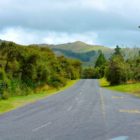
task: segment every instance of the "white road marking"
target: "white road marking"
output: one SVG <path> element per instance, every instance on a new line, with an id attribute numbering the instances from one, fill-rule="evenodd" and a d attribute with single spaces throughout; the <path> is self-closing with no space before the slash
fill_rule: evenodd
<path id="1" fill-rule="evenodd" d="M 33 112 L 35 112 L 41 109 L 45 109 L 44 108 L 42 105 L 41 107 L 28 110 L 28 111 L 20 115 L 16 116 L 13 118 L 14 120 L 19 119 L 23 117 L 26 117 L 26 115 L 31 114 Z"/>
<path id="2" fill-rule="evenodd" d="M 129 137 L 127 136 L 119 136 L 121 137 L 117 137 L 110 140 L 128 140 Z"/>
<path id="3" fill-rule="evenodd" d="M 45 124 L 44 124 L 39 127 L 36 128 L 32 130 L 32 132 L 36 132 L 43 128 L 48 126 L 52 124 L 53 123 L 49 122 Z"/>
<path id="4" fill-rule="evenodd" d="M 140 114 L 140 110 L 135 109 L 129 110 L 120 109 L 119 112 L 122 113 L 137 114 Z"/>
<path id="5" fill-rule="evenodd" d="M 112 99 L 124 99 L 126 97 L 120 96 L 112 96 Z"/>

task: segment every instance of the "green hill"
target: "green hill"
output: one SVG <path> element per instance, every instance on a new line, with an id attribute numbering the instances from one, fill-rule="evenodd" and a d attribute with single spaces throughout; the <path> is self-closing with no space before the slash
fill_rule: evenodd
<path id="1" fill-rule="evenodd" d="M 84 64 L 85 65 L 94 65 L 94 63 L 98 55 L 98 51 L 100 50 L 105 54 L 106 58 L 109 58 L 113 51 L 113 49 L 103 46 L 97 45 L 90 45 L 80 41 L 75 41 L 77 42 L 63 44 L 55 45 L 50 45 L 42 44 L 39 46 L 45 46 L 43 47 L 47 46 L 53 50 L 57 55 L 63 55 L 67 57 L 75 58 L 81 60 Z"/>
<path id="2" fill-rule="evenodd" d="M 114 50 L 108 47 L 103 46 L 99 45 L 90 45 L 80 41 L 75 41 L 77 42 L 63 44 L 55 45 L 51 45 L 43 44 L 40 46 L 47 46 L 53 50 L 57 55 L 63 55 L 67 57 L 74 58 L 81 60 L 84 64 L 85 65 L 94 65 L 94 64 L 96 60 L 98 55 L 98 51 L 101 50 L 104 54 L 107 59 L 110 57 Z M 124 56 L 126 59 L 132 57 L 133 57 L 139 53 L 140 49 L 140 48 L 136 47 L 134 48 L 122 48 L 122 52 Z"/>
<path id="3" fill-rule="evenodd" d="M 90 45 L 80 41 L 75 41 L 77 42 L 63 44 L 57 45 L 49 45 L 50 48 L 54 48 L 68 50 L 79 53 L 82 53 L 92 51 L 96 51 L 101 50 L 105 52 L 112 51 L 112 49 L 102 46 L 98 45 Z"/>

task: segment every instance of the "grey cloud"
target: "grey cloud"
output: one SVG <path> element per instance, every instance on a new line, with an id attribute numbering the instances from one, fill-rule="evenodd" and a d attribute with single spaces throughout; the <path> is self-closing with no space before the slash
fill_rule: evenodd
<path id="1" fill-rule="evenodd" d="M 74 31 L 81 32 L 95 30 L 104 30 L 112 28 L 131 29 L 135 28 L 135 23 L 129 19 L 117 14 L 105 13 L 98 11 L 90 9 L 70 9 L 72 10 L 66 9 L 67 10 L 48 9 L 50 10 L 42 11 L 39 10 L 35 11 L 15 11 L 7 13 L 5 14 L 6 18 L 2 15 L 0 15 L 1 21 L 1 28 L 7 26 L 21 26 L 26 28 L 30 28 L 42 30 L 49 30 L 73 32 Z"/>
<path id="2" fill-rule="evenodd" d="M 140 35 L 140 31 L 132 31 L 116 30 L 111 30 L 109 31 L 102 31 L 98 32 L 99 36 L 98 35 L 99 39 L 99 42 L 101 42 L 105 45 L 107 46 L 107 45 L 111 46 L 120 45 L 126 46 L 133 47 L 135 46 L 140 47 L 140 41 L 139 37 Z"/>
<path id="3" fill-rule="evenodd" d="M 121 3 L 115 0 L 114 4 L 111 0 L 101 0 L 109 4 L 110 9 L 102 10 L 86 6 L 83 5 L 83 0 L 70 0 L 72 1 L 64 0 L 39 0 L 41 1 L 35 0 L 6 0 L 0 2 L 0 30 L 10 27 L 20 27 L 24 29 L 28 29 L 39 33 L 43 32 L 53 32 L 60 33 L 64 32 L 68 34 L 83 34 L 87 32 L 93 32 L 98 34 L 98 40 L 100 40 L 100 43 L 109 44 L 124 43 L 139 44 L 139 32 L 137 27 L 140 23 L 139 14 L 140 8 L 136 8 L 138 13 L 136 15 L 136 11 L 128 11 L 131 4 L 124 7 L 128 0 L 122 0 L 122 5 L 117 8 L 117 4 Z M 138 0 L 134 0 L 136 6 L 137 4 Z M 122 10 L 121 6 L 123 6 L 123 12 Z M 115 5 L 116 3 L 116 9 L 114 5 Z M 130 8 L 131 10 L 134 8 Z M 89 1 L 91 0 L 86 0 Z M 93 0 L 96 1 L 98 0 Z"/>

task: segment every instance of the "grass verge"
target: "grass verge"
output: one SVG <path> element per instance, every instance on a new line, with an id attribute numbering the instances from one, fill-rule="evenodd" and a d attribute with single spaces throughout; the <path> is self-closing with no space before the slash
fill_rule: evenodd
<path id="1" fill-rule="evenodd" d="M 101 87 L 106 87 L 108 89 L 117 91 L 127 93 L 132 94 L 136 96 L 140 97 L 140 83 L 125 84 L 118 85 L 114 86 L 110 86 L 109 82 L 106 82 L 108 81 L 104 78 L 100 79 L 99 82 Z"/>
<path id="2" fill-rule="evenodd" d="M 78 82 L 78 80 L 71 80 L 73 81 L 69 81 L 66 86 L 59 89 L 56 89 L 54 88 L 47 91 L 44 91 L 33 94 L 31 94 L 27 96 L 20 96 L 12 97 L 7 100 L 0 100 L 0 114 L 2 114 L 15 109 L 19 107 L 23 106 L 27 104 L 35 102 L 46 97 L 56 94 L 61 91 L 63 91 L 68 88 L 72 86 Z"/>

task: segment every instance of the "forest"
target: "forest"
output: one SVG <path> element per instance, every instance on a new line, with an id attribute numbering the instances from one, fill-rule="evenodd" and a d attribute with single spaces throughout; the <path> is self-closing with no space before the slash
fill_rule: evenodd
<path id="1" fill-rule="evenodd" d="M 135 55 L 132 57 L 127 56 L 126 58 L 124 53 L 122 53 L 122 49 L 118 46 L 115 47 L 114 52 L 109 59 L 108 58 L 107 60 L 101 50 L 100 52 L 99 50 L 99 54 L 97 59 L 95 63 L 95 67 L 89 67 L 84 69 L 82 75 L 83 78 L 95 78 L 99 79 L 105 77 L 110 84 L 111 85 L 115 85 L 124 84 L 129 82 L 133 83 L 140 82 L 140 50 L 138 54 L 139 55 Z"/>
<path id="2" fill-rule="evenodd" d="M 21 96 L 30 94 L 35 92 L 35 89 L 41 86 L 47 85 L 51 87 L 57 88 L 65 86 L 67 83 L 67 81 L 72 80 L 79 79 L 81 75 L 81 62 L 77 60 L 68 58 L 66 58 L 63 56 L 59 56 L 59 57 L 54 54 L 53 51 L 46 47 L 39 47 L 35 45 L 25 46 L 16 44 L 12 42 L 2 42 L 0 45 L 0 99 L 7 99 L 12 96 Z"/>
<path id="3" fill-rule="evenodd" d="M 36 45 L 32 45 L 26 46 L 16 44 L 12 42 L 5 42 L 3 41 L 0 45 L 0 99 L 7 99 L 13 96 L 19 96 L 28 95 L 35 92 L 38 87 L 42 87 L 47 85 L 48 87 L 59 88 L 65 86 L 69 80 L 73 80 L 82 78 L 85 79 L 100 79 L 105 77 L 110 84 L 111 85 L 118 85 L 120 84 L 140 82 L 140 53 L 132 57 L 125 57 L 124 53 L 122 53 L 122 49 L 118 46 L 114 49 L 114 52 L 108 60 L 100 49 L 98 52 L 98 56 L 95 62 L 95 66 L 83 67 L 82 62 L 76 59 L 67 58 L 63 56 L 57 56 L 50 48 L 46 47 L 40 47 Z M 85 56 L 82 57 L 86 58 Z"/>

